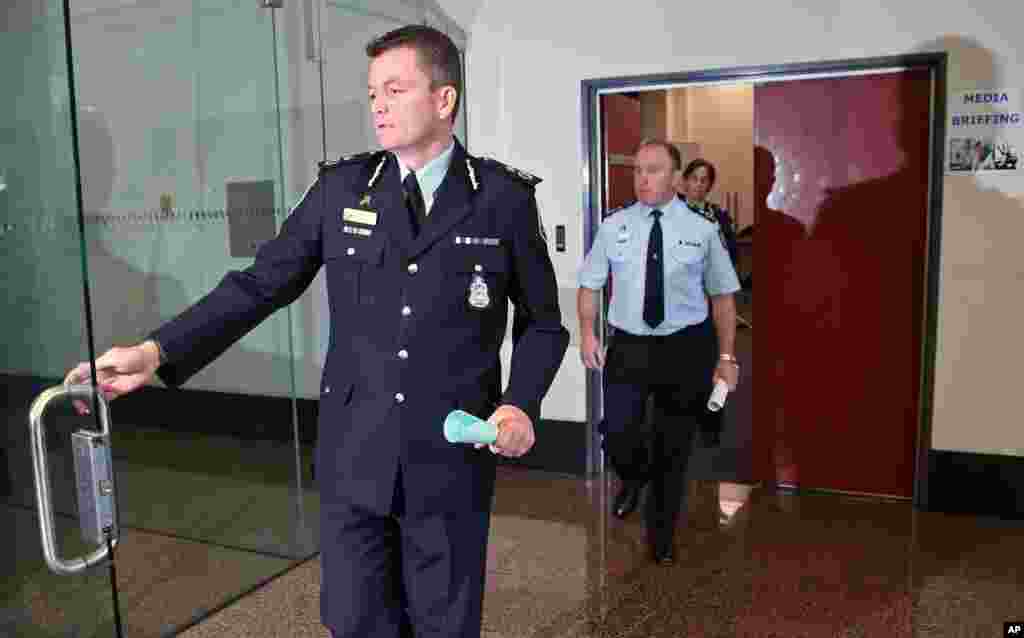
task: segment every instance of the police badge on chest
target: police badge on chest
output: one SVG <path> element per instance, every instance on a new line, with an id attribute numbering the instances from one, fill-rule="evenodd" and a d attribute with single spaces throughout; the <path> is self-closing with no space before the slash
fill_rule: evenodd
<path id="1" fill-rule="evenodd" d="M 477 311 L 482 311 L 490 308 L 492 303 L 490 291 L 486 280 L 481 272 L 477 272 L 472 275 L 469 285 L 467 296 L 467 302 L 469 309 Z"/>
<path id="2" fill-rule="evenodd" d="M 475 311 L 484 311 L 492 307 L 493 303 L 492 291 L 490 287 L 494 282 L 493 275 L 489 283 L 485 272 L 484 261 L 473 265 L 466 294 L 466 304 L 469 309 Z M 496 249 L 502 245 L 502 239 L 494 237 L 476 237 L 459 235 L 454 238 L 455 246 L 481 246 L 490 247 L 486 250 Z"/>

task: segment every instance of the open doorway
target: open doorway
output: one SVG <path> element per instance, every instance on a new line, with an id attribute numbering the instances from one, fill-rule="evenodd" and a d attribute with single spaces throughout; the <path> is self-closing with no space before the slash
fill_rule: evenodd
<path id="1" fill-rule="evenodd" d="M 631 156 L 642 137 L 661 137 L 677 144 L 687 159 L 698 155 L 715 163 L 719 174 L 711 200 L 730 210 L 739 239 L 737 270 L 745 284 L 737 302 L 745 323 L 737 331 L 737 351 L 744 363 L 741 385 L 728 403 L 719 447 L 696 450 L 689 477 L 908 498 L 921 493 L 930 427 L 923 397 L 929 395 L 934 358 L 938 236 L 940 216 L 945 54 L 923 54 L 894 58 L 765 67 L 651 77 L 584 81 L 582 98 L 587 185 L 585 244 L 588 250 L 599 223 L 615 207 L 632 201 Z M 588 377 L 588 417 L 595 424 L 603 412 L 600 375 Z M 760 283 L 753 293 L 753 272 Z"/>
<path id="2" fill-rule="evenodd" d="M 728 401 L 728 409 L 718 414 L 706 413 L 689 468 L 689 476 L 700 480 L 739 483 L 755 483 L 751 448 L 753 387 L 753 294 L 751 276 L 753 256 L 751 238 L 754 221 L 754 152 L 754 85 L 750 83 L 689 85 L 601 95 L 599 101 L 606 176 L 603 200 L 604 216 L 634 201 L 632 155 L 642 139 L 665 139 L 679 149 L 683 167 L 696 158 L 708 161 L 715 167 L 716 179 L 706 199 L 723 212 L 727 227 L 723 229 L 743 289 L 735 295 L 737 310 L 736 354 L 742 362 L 739 385 Z M 649 400 L 648 411 L 650 420 L 661 418 L 656 404 Z"/>

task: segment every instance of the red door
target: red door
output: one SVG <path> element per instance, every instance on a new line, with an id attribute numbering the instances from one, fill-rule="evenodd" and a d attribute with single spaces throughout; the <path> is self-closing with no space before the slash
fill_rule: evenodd
<path id="1" fill-rule="evenodd" d="M 609 213 L 635 200 L 635 193 L 631 160 L 641 140 L 642 116 L 639 100 L 623 95 L 612 94 L 600 96 L 603 145 L 603 160 L 607 169 L 606 189 L 604 194 L 600 220 L 605 220 Z M 604 299 L 606 306 L 610 301 L 614 283 L 610 273 L 605 290 Z"/>
<path id="2" fill-rule="evenodd" d="M 925 284 L 930 74 L 924 69 L 864 76 L 791 81 L 762 85 L 755 89 L 755 180 L 756 188 L 754 273 L 758 284 L 755 299 L 758 328 L 754 358 L 755 388 L 752 437 L 758 479 L 796 486 L 911 497 L 919 412 L 920 365 Z"/>
<path id="3" fill-rule="evenodd" d="M 622 163 L 623 158 L 632 158 L 641 140 L 642 114 L 639 100 L 621 94 L 609 94 L 600 97 L 602 116 L 602 125 L 604 160 L 607 167 L 607 187 L 604 199 L 605 208 L 602 212 L 602 220 L 608 212 L 635 200 L 633 178 L 633 170 L 631 165 Z"/>

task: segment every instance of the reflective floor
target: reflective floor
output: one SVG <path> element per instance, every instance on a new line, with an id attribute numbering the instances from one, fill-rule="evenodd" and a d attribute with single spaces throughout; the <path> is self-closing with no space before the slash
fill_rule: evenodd
<path id="1" fill-rule="evenodd" d="M 792 495 L 730 483 L 690 482 L 687 525 L 678 530 L 676 564 L 666 568 L 648 562 L 640 516 L 620 522 L 606 513 L 618 486 L 613 480 L 591 482 L 516 468 L 501 468 L 490 547 L 483 636 L 490 638 L 745 636 L 750 637 L 1001 636 L 1003 621 L 1024 619 L 1024 522 L 915 511 L 908 503 L 818 494 Z M 319 562 L 314 559 L 302 564 L 181 634 L 188 638 L 216 636 L 328 636 L 319 623 Z"/>
<path id="2" fill-rule="evenodd" d="M 122 625 L 127 638 L 153 638 L 172 635 L 317 554 L 319 497 L 310 484 L 297 485 L 295 447 L 283 442 L 237 439 L 231 436 L 177 432 L 162 428 L 158 416 L 150 428 L 120 421 L 112 436 L 119 512 L 120 533 L 116 553 L 117 578 Z M 79 574 L 58 576 L 46 568 L 41 545 L 26 415 L 32 392 L 4 383 L 9 409 L 0 460 L 0 516 L 7 542 L 0 546 L 0 637 L 37 638 L 109 638 L 115 635 L 111 586 L 107 566 L 102 564 Z M 46 442 L 55 514 L 57 554 L 66 559 L 81 556 L 96 548 L 81 539 L 69 432 L 82 425 L 82 419 L 55 408 Z M 307 477 L 312 449 L 304 446 L 301 460 Z"/>

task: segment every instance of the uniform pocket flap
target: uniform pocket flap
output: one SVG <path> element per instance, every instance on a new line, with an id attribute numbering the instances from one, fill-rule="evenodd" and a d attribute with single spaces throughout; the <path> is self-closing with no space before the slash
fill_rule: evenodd
<path id="1" fill-rule="evenodd" d="M 383 259 L 384 243 L 381 239 L 356 236 L 333 236 L 324 244 L 324 260 L 329 261 L 337 259 L 350 260 L 376 265 L 380 265 Z"/>

